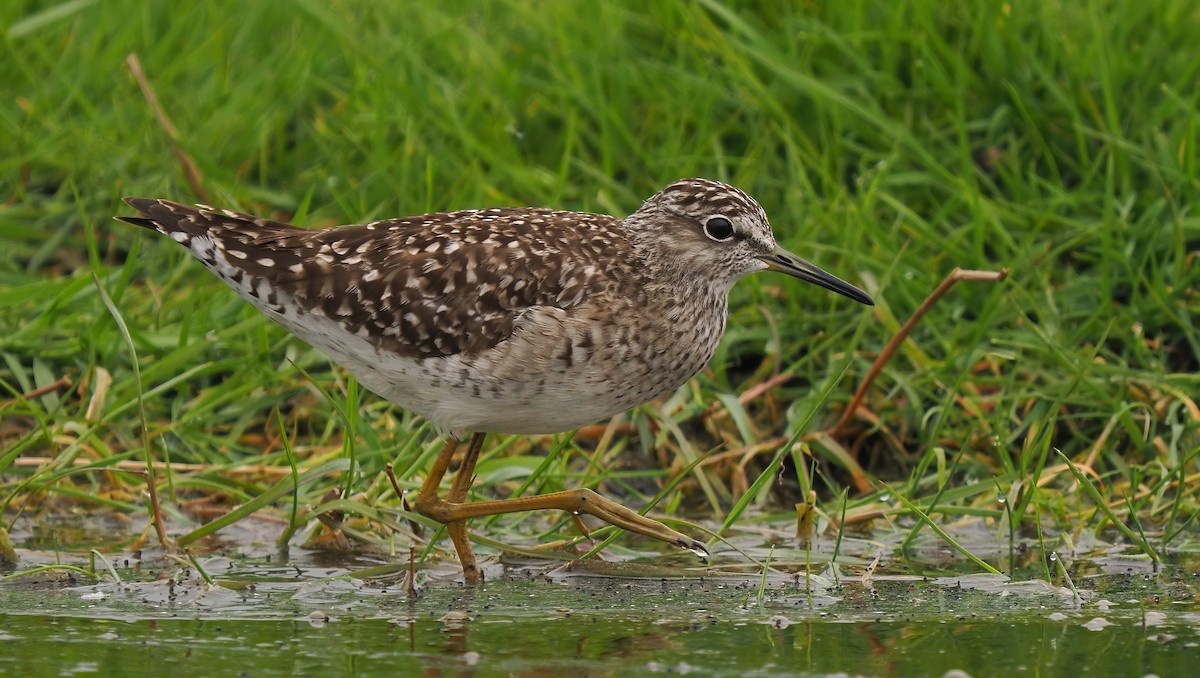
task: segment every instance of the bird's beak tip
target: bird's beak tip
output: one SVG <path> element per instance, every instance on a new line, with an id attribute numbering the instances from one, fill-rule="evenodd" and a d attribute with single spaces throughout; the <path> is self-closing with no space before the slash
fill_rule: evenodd
<path id="1" fill-rule="evenodd" d="M 852 285 L 781 248 L 777 247 L 771 254 L 761 257 L 768 269 L 784 273 L 813 284 L 817 285 L 868 306 L 876 305 L 871 296 L 857 287 Z"/>

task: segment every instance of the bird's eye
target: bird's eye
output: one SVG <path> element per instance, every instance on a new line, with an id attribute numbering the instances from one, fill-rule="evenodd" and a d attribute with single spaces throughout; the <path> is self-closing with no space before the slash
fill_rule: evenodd
<path id="1" fill-rule="evenodd" d="M 723 242 L 732 238 L 734 234 L 734 227 L 730 220 L 724 217 L 718 216 L 711 218 L 704 223 L 704 231 L 706 236 L 715 241 L 719 242 Z"/>

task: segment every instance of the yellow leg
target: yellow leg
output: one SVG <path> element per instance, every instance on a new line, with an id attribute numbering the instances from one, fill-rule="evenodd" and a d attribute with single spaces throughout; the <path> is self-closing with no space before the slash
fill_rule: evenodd
<path id="1" fill-rule="evenodd" d="M 452 439 L 447 441 L 412 505 L 417 512 L 446 525 L 464 571 L 464 579 L 473 585 L 483 580 L 466 532 L 465 520 L 476 517 L 533 510 L 564 510 L 576 515 L 586 513 L 625 530 L 660 540 L 692 551 L 705 558 L 709 554 L 705 544 L 587 489 L 570 490 L 529 497 L 466 503 L 467 492 L 474 480 L 474 467 L 482 448 L 484 434 L 475 433 L 445 501 L 437 496 L 437 490 L 457 447 L 458 441 Z"/>
<path id="2" fill-rule="evenodd" d="M 483 445 L 485 434 L 476 433 L 472 438 L 465 456 L 455 475 L 451 488 L 447 496 L 447 502 L 458 504 L 465 502 L 469 490 L 475 479 L 474 472 L 475 465 Z M 479 567 L 468 537 L 465 520 L 458 520 L 447 523 L 447 530 L 454 545 L 463 569 L 465 582 L 469 584 L 482 583 L 483 575 Z"/>
<path id="3" fill-rule="evenodd" d="M 417 495 L 413 503 L 414 508 L 420 513 L 424 514 L 420 507 L 438 500 L 437 494 L 441 481 L 447 470 L 459 443 L 458 439 L 448 438 L 445 442 Z"/>
<path id="4" fill-rule="evenodd" d="M 707 557 L 708 551 L 704 543 L 693 539 L 650 518 L 644 516 L 588 489 L 577 489 L 535 496 L 454 505 L 447 503 L 434 509 L 438 515 L 448 520 L 463 520 L 475 517 L 532 510 L 556 509 L 578 514 L 586 513 L 625 530 L 660 540 L 692 551 L 703 557 Z"/>
<path id="5" fill-rule="evenodd" d="M 466 524 L 462 521 L 441 520 L 435 513 L 436 507 L 449 503 L 437 496 L 442 479 L 447 471 L 458 446 L 459 440 L 449 438 L 443 446 L 412 504 L 414 510 L 446 525 L 464 572 L 465 582 L 475 584 L 483 579 L 466 532 Z M 473 436 L 461 466 L 455 476 L 448 498 L 457 505 L 463 502 L 474 479 L 474 468 L 484 440 L 484 434 L 477 434 Z"/>

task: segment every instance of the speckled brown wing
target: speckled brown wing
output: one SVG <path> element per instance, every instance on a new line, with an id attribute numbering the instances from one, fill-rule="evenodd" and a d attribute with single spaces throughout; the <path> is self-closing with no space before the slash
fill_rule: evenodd
<path id="1" fill-rule="evenodd" d="M 396 354 L 416 358 L 479 353 L 509 338 L 522 312 L 537 305 L 569 309 L 612 285 L 625 269 L 613 265 L 630 246 L 619 236 L 619 221 L 609 216 L 537 209 L 490 209 L 440 213 L 319 230 L 309 230 L 236 212 L 150 199 L 130 198 L 125 201 L 146 216 L 119 219 L 169 234 L 257 306 L 277 311 L 290 303 L 301 312 L 335 319 L 344 329 Z"/>

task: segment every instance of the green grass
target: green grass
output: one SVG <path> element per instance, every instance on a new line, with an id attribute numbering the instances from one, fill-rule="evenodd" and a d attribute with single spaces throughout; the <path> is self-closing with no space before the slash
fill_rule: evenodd
<path id="1" fill-rule="evenodd" d="M 141 478 L 102 470 L 148 456 L 173 465 L 153 475 L 177 536 L 196 538 L 184 501 L 199 496 L 272 504 L 298 528 L 314 521 L 313 511 L 343 510 L 349 535 L 404 553 L 410 529 L 382 469 L 390 462 L 405 486 L 416 487 L 439 444 L 426 423 L 366 393 L 317 353 L 261 317 L 173 243 L 112 221 L 128 194 L 196 200 L 124 61 L 136 52 L 213 202 L 316 226 L 468 207 L 535 204 L 626 215 L 663 184 L 683 176 L 713 176 L 744 187 L 766 207 L 782 245 L 871 291 L 879 304 L 871 311 L 779 276 L 761 275 L 736 287 L 726 339 L 710 367 L 673 397 L 630 415 L 633 426 L 601 439 L 494 439 L 481 463 L 474 497 L 499 497 L 587 486 L 672 516 L 719 526 L 733 510 L 734 528 L 786 514 L 811 485 L 826 516 L 839 518 L 848 458 L 880 482 L 850 495 L 847 516 L 877 509 L 918 531 L 977 515 L 1011 539 L 1045 536 L 1048 549 L 1097 531 L 1153 555 L 1196 549 L 1200 449 L 1200 228 L 1197 141 L 1200 137 L 1200 8 L 1191 0 L 985 3 L 922 0 L 773 4 L 485 2 L 465 9 L 428 3 L 274 2 L 153 3 L 5 2 L 0 12 L 0 439 L 0 505 L 8 528 L 56 501 L 141 514 Z M 808 439 L 809 458 L 781 447 L 782 441 L 828 429 L 889 337 L 955 267 L 1011 271 L 1003 284 L 962 284 L 940 300 L 872 386 L 856 425 L 838 441 Z M 515 547 L 573 533 L 569 519 L 516 516 L 472 523 L 476 535 Z M 736 397 L 779 371 L 793 378 L 742 407 Z M 19 396 L 66 376 L 75 385 L 26 399 Z M 318 509 L 323 494 L 336 486 L 346 497 Z M 20 457 L 52 458 L 40 468 L 17 464 Z"/>

